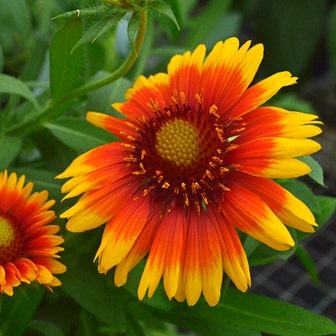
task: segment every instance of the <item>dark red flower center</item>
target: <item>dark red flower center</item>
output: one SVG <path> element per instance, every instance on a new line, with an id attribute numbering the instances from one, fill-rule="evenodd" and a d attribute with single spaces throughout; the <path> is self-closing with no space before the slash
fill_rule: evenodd
<path id="1" fill-rule="evenodd" d="M 0 264 L 2 265 L 7 262 L 14 261 L 19 258 L 23 255 L 24 245 L 23 237 L 19 231 L 17 226 L 15 220 L 9 216 L 0 213 Z"/>
<path id="2" fill-rule="evenodd" d="M 161 109 L 156 105 L 152 105 L 153 117 L 149 120 L 142 120 L 138 131 L 139 135 L 132 143 L 133 151 L 128 151 L 128 156 L 125 160 L 136 166 L 132 173 L 143 179 L 141 184 L 143 196 L 149 194 L 162 202 L 165 208 L 170 209 L 176 204 L 186 206 L 193 205 L 199 213 L 210 203 L 215 203 L 219 207 L 225 193 L 228 189 L 226 185 L 227 173 L 231 170 L 236 168 L 227 161 L 227 152 L 235 148 L 231 141 L 238 128 L 232 123 L 223 123 L 217 113 L 217 108 L 215 104 L 205 111 L 200 96 L 196 95 L 198 107 L 191 109 L 187 104 L 180 105 L 177 101 L 168 108 Z"/>

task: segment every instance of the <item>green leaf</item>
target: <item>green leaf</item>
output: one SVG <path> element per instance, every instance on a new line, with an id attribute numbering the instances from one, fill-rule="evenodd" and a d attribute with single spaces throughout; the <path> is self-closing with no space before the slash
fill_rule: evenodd
<path id="1" fill-rule="evenodd" d="M 22 147 L 22 143 L 20 139 L 15 137 L 0 137 L 0 171 L 1 171 L 8 167 L 10 164 L 16 157 L 19 153 Z"/>
<path id="2" fill-rule="evenodd" d="M 117 289 L 114 287 L 108 286 L 107 282 L 108 278 L 106 276 L 98 274 L 96 271 L 91 270 L 91 272 L 77 269 L 71 269 L 62 276 L 63 290 L 84 308 L 99 319 L 104 322 L 112 328 L 114 332 L 124 332 L 126 329 L 126 317 L 123 308 L 120 304 Z"/>
<path id="3" fill-rule="evenodd" d="M 120 113 L 119 113 L 112 109 L 111 104 L 115 102 L 119 102 L 124 101 L 125 93 L 132 85 L 131 81 L 125 78 L 121 78 L 110 84 L 92 92 L 88 96 L 88 103 L 87 110 L 92 111 L 99 111 L 103 113 L 109 114 L 120 117 Z M 109 75 L 109 73 L 103 72 L 99 72 L 92 80 L 97 80 L 105 77 Z"/>
<path id="4" fill-rule="evenodd" d="M 289 249 L 285 251 L 279 251 L 272 249 L 266 245 L 260 244 L 257 249 L 253 252 L 249 258 L 249 262 L 250 266 L 254 266 L 270 264 L 275 262 L 279 260 L 285 260 L 285 261 L 295 253 L 297 246 L 296 244 L 295 247 Z"/>
<path id="5" fill-rule="evenodd" d="M 77 16 L 77 17 L 84 16 L 96 15 L 100 15 L 106 12 L 107 7 L 105 6 L 94 6 L 94 7 L 79 9 L 71 11 L 58 15 L 57 16 L 52 18 L 53 20 L 62 19 L 69 19 L 70 17 Z"/>
<path id="6" fill-rule="evenodd" d="M 232 0 L 213 0 L 206 3 L 204 7 L 198 16 L 194 19 L 187 22 L 190 29 L 191 34 L 189 34 L 188 38 L 184 44 L 185 47 L 193 48 L 200 43 L 204 43 L 206 41 L 207 47 L 212 47 L 211 43 L 218 42 L 214 40 L 218 36 L 220 31 L 222 35 L 221 39 L 229 37 L 227 34 L 231 33 L 235 30 L 234 27 L 230 27 L 226 32 L 227 24 L 234 24 L 239 25 L 239 18 L 237 18 L 230 22 L 226 22 L 226 14 L 228 13 Z M 204 24 L 204 22 L 211 22 L 211 24 Z M 236 20 L 238 22 L 233 22 Z"/>
<path id="7" fill-rule="evenodd" d="M 36 99 L 26 84 L 20 80 L 10 76 L 4 74 L 0 74 L 0 93 L 16 94 L 25 98 L 31 102 L 37 110 L 41 110 L 38 103 Z"/>
<path id="8" fill-rule="evenodd" d="M 320 211 L 319 212 L 315 214 L 316 220 L 316 221 L 320 226 L 326 223 L 335 212 L 336 208 L 336 199 L 335 197 L 323 196 L 317 196 L 317 200 L 319 204 Z"/>
<path id="9" fill-rule="evenodd" d="M 80 86 L 84 81 L 83 75 L 84 63 L 84 52 L 82 47 L 78 47 L 72 52 L 74 46 L 81 38 L 83 26 L 81 20 L 75 15 L 66 22 L 54 35 L 51 40 L 50 49 L 50 87 L 53 98 L 57 98 Z"/>
<path id="10" fill-rule="evenodd" d="M 150 2 L 149 6 L 149 10 L 150 9 L 157 13 L 166 17 L 172 21 L 175 25 L 178 30 L 180 29 L 174 13 L 170 7 L 170 5 L 169 4 L 159 0 L 154 1 Z"/>
<path id="11" fill-rule="evenodd" d="M 183 27 L 187 21 L 188 21 L 190 13 L 196 6 L 198 1 L 196 0 L 186 0 L 182 1 L 178 0 L 170 0 L 169 2 L 171 7 L 173 11 L 176 15 L 177 20 Z"/>
<path id="12" fill-rule="evenodd" d="M 173 319 L 175 323 L 183 325 L 183 321 L 192 316 L 195 321 L 201 320 L 208 325 L 214 324 L 225 328 L 230 327 L 234 327 L 241 330 L 253 330 L 273 335 L 294 336 L 321 335 L 336 334 L 336 323 L 322 316 L 310 312 L 299 307 L 260 295 L 249 293 L 242 293 L 232 288 L 228 288 L 224 296 L 216 307 L 211 308 L 202 300 L 194 307 L 186 307 L 185 305 L 171 304 L 171 309 L 162 311 L 160 316 L 168 320 Z"/>
<path id="13" fill-rule="evenodd" d="M 325 26 L 325 19 L 327 11 L 328 0 L 284 0 L 280 1 L 276 0 L 269 0 L 265 1 L 259 1 L 255 11 L 259 16 L 254 17 L 257 27 L 257 34 L 256 39 L 263 42 L 267 51 L 267 56 L 263 61 L 263 67 L 267 74 L 284 70 L 284 67 L 295 74 L 300 75 L 307 68 L 319 46 L 321 35 Z"/>
<path id="14" fill-rule="evenodd" d="M 1 27 L 0 32 L 0 42 L 3 46 L 4 50 L 7 51 L 12 48 L 16 48 L 16 50 L 28 41 L 27 36 L 29 36 L 31 32 L 31 18 L 28 6 L 26 0 L 15 0 L 17 1 L 0 0 L 0 9 L 1 7 L 0 16 Z"/>
<path id="15" fill-rule="evenodd" d="M 318 274 L 314 261 L 307 251 L 301 246 L 298 246 L 296 250 L 296 255 L 299 259 L 306 270 L 315 284 L 318 284 L 319 282 L 319 278 Z"/>
<path id="16" fill-rule="evenodd" d="M 287 179 L 289 180 L 285 180 L 281 181 L 281 185 L 292 193 L 309 207 L 311 211 L 315 213 L 319 213 L 320 209 L 319 204 L 317 200 L 317 198 L 309 187 L 304 183 L 303 182 L 296 179 Z"/>
<path id="17" fill-rule="evenodd" d="M 34 315 L 37 308 L 42 298 L 44 292 L 44 288 L 43 286 L 35 284 L 27 285 L 24 284 L 14 289 L 14 296 L 10 297 L 6 295 L 4 297 L 1 305 L 0 324 L 0 334 L 3 335 L 19 336 L 23 333 L 30 321 Z"/>
<path id="18" fill-rule="evenodd" d="M 301 99 L 294 93 L 280 93 L 275 96 L 271 98 L 272 99 L 268 102 L 272 103 L 269 105 L 274 105 L 278 107 L 281 107 L 288 110 L 296 111 L 300 111 L 306 113 L 314 114 L 317 115 L 316 111 L 311 103 L 305 100 Z"/>
<path id="19" fill-rule="evenodd" d="M 83 36 L 81 38 L 75 45 L 72 49 L 72 53 L 79 47 L 83 45 L 83 44 L 92 43 L 97 40 L 100 36 L 112 29 L 114 28 L 121 19 L 123 15 L 119 13 L 116 13 L 116 14 L 110 17 L 105 16 L 101 18 L 93 24 L 92 24 L 88 30 L 84 32 Z"/>
<path id="20" fill-rule="evenodd" d="M 91 313 L 84 309 L 81 309 L 79 317 L 80 318 L 79 335 L 84 336 L 97 336 L 97 329 L 99 328 L 97 318 L 91 314 Z"/>
<path id="21" fill-rule="evenodd" d="M 128 39 L 131 46 L 134 51 L 135 51 L 135 42 L 136 34 L 138 30 L 140 23 L 140 15 L 137 13 L 133 13 L 128 23 L 127 30 Z"/>
<path id="22" fill-rule="evenodd" d="M 323 169 L 322 168 L 320 165 L 313 157 L 309 156 L 302 156 L 304 157 L 299 157 L 299 160 L 302 161 L 308 165 L 309 165 L 312 170 L 310 174 L 309 172 L 309 175 L 314 181 L 323 186 L 325 186 L 324 181 Z"/>
<path id="23" fill-rule="evenodd" d="M 83 120 L 71 119 L 63 119 L 61 120 L 54 121 L 45 124 L 45 127 L 60 141 L 69 147 L 74 149 L 79 152 L 84 152 L 98 146 L 114 141 L 116 138 L 108 132 L 98 128 L 87 122 Z"/>
<path id="24" fill-rule="evenodd" d="M 61 196 L 60 193 L 60 189 L 62 184 L 60 180 L 55 180 L 56 172 L 49 171 L 24 167 L 16 168 L 15 167 L 15 171 L 19 176 L 24 175 L 26 176 L 26 182 L 30 181 L 34 183 L 34 191 L 38 191 L 47 190 L 49 193 L 49 199 L 56 199 L 60 200 Z"/>
<path id="25" fill-rule="evenodd" d="M 0 43 L 0 74 L 3 70 L 4 66 L 4 58 L 3 49 Z"/>
<path id="26" fill-rule="evenodd" d="M 29 325 L 28 330 L 30 332 L 29 335 L 31 334 L 33 335 L 35 334 L 47 336 L 64 336 L 64 335 L 60 328 L 52 323 L 47 321 L 39 320 L 32 320 Z"/>

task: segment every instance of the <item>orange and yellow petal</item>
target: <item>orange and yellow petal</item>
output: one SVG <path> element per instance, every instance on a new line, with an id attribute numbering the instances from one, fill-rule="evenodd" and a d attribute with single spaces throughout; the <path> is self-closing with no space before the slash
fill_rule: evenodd
<path id="1" fill-rule="evenodd" d="M 196 304 L 202 292 L 210 307 L 216 305 L 219 300 L 223 275 L 222 254 L 217 232 L 213 223 L 206 214 L 199 215 L 190 213 L 188 218 L 187 237 L 184 255 L 184 260 L 178 289 L 175 298 L 179 301 L 187 300 L 188 305 L 192 306 Z"/>
<path id="2" fill-rule="evenodd" d="M 220 242 L 223 266 L 225 272 L 230 278 L 238 289 L 245 292 L 251 285 L 251 280 L 248 262 L 246 255 L 237 232 L 235 230 L 234 223 L 226 218 L 224 214 L 214 207 L 209 206 L 207 209 L 207 213 L 213 226 L 215 227 L 218 233 L 219 241 Z"/>
<path id="3" fill-rule="evenodd" d="M 218 42 L 209 54 L 204 63 L 202 70 L 202 75 L 200 88 L 204 90 L 204 104 L 209 107 L 215 104 L 219 109 L 221 115 L 226 116 L 226 111 L 233 106 L 236 102 L 243 94 L 253 79 L 263 57 L 263 46 L 258 44 L 249 49 L 251 42 L 249 41 L 239 47 L 239 40 L 234 37 L 221 42 Z"/>
<path id="4" fill-rule="evenodd" d="M 131 249 L 125 257 L 121 261 L 117 266 L 115 271 L 114 280 L 117 287 L 121 286 L 125 284 L 127 280 L 128 273 L 144 258 L 150 249 L 156 232 L 161 222 L 162 216 L 162 207 L 160 203 L 156 202 L 157 203 L 152 204 L 146 223 Z"/>
<path id="5" fill-rule="evenodd" d="M 310 139 L 291 139 L 280 137 L 257 138 L 246 142 L 238 137 L 233 143 L 237 147 L 228 154 L 230 161 L 239 171 L 253 175 L 271 178 L 283 178 L 298 177 L 308 173 L 312 170 L 306 163 L 294 158 L 301 156 L 309 155 L 318 151 L 321 147 L 319 143 Z"/>
<path id="6" fill-rule="evenodd" d="M 243 120 L 245 127 L 244 132 L 240 135 L 241 139 L 246 139 L 246 141 L 259 137 L 282 137 L 290 139 L 300 139 L 309 138 L 317 135 L 322 132 L 321 128 L 316 125 L 321 125 L 322 123 L 315 119 L 319 118 L 316 115 L 293 111 L 288 111 L 280 108 L 267 106 L 268 107 L 263 106 L 256 109 L 252 112 L 244 115 Z"/>
<path id="7" fill-rule="evenodd" d="M 177 292 L 181 269 L 182 260 L 186 237 L 186 219 L 183 208 L 175 208 L 174 211 L 165 214 L 155 235 L 140 282 L 138 290 L 138 295 L 141 300 L 148 290 L 148 297 L 152 297 L 162 277 L 163 279 L 164 288 L 169 299 L 175 296 Z"/>
<path id="8" fill-rule="evenodd" d="M 195 94 L 200 93 L 199 82 L 202 70 L 203 61 L 206 50 L 205 45 L 200 45 L 191 53 L 189 51 L 182 55 L 175 55 L 170 62 L 167 69 L 169 78 L 170 97 L 166 97 L 170 100 L 172 95 L 181 108 L 187 102 L 195 101 L 195 104 L 189 104 L 191 108 L 195 108 L 197 103 L 195 100 Z M 177 93 L 183 94 L 181 96 Z"/>
<path id="9" fill-rule="evenodd" d="M 314 232 L 314 226 L 317 226 L 314 216 L 308 207 L 291 193 L 272 180 L 264 178 L 256 178 L 251 176 L 246 175 L 237 177 L 240 182 L 250 190 L 261 198 L 279 218 L 283 223 L 294 228 L 304 232 Z"/>
<path id="10" fill-rule="evenodd" d="M 128 89 L 125 96 L 128 101 L 125 103 L 115 103 L 111 106 L 127 117 L 129 117 L 131 121 L 140 120 L 150 118 L 153 112 L 159 107 L 165 104 L 164 92 L 168 93 L 168 75 L 162 73 L 148 78 L 141 76 L 136 80 L 132 88 Z"/>
<path id="11" fill-rule="evenodd" d="M 99 147 L 93 149 L 79 156 L 75 159 L 73 161 L 65 171 L 57 176 L 57 178 L 65 178 L 74 177 L 78 176 L 85 175 L 98 169 L 104 167 L 109 166 L 114 163 L 118 163 L 123 160 L 122 150 L 124 149 L 121 143 L 117 142 L 113 142 L 115 143 L 106 144 Z M 66 189 L 61 192 L 67 192 Z"/>
<path id="12" fill-rule="evenodd" d="M 96 126 L 106 130 L 111 133 L 119 137 L 120 139 L 127 140 L 128 137 L 133 138 L 137 133 L 137 129 L 134 123 L 127 123 L 122 119 L 101 113 L 95 112 L 87 112 L 86 119 L 91 123 Z"/>
<path id="13" fill-rule="evenodd" d="M 286 250 L 295 245 L 294 241 L 286 227 L 263 200 L 257 195 L 248 189 L 243 187 L 237 181 L 233 182 L 229 187 L 231 191 L 226 194 L 223 211 L 227 220 L 242 231 L 276 250 Z"/>
<path id="14" fill-rule="evenodd" d="M 255 109 L 266 102 L 272 97 L 283 87 L 295 84 L 297 81 L 297 77 L 292 77 L 291 73 L 287 71 L 283 71 L 275 74 L 261 81 L 247 89 L 237 102 L 231 109 L 227 111 L 228 118 L 233 119 L 240 117 L 245 114 Z"/>
<path id="15" fill-rule="evenodd" d="M 15 265 L 18 270 L 20 274 L 21 281 L 24 282 L 29 283 L 35 280 L 38 272 L 38 268 L 37 268 L 36 264 L 27 258 L 20 258 L 19 260 L 15 261 Z"/>
<path id="16" fill-rule="evenodd" d="M 112 219 L 110 219 L 105 228 L 101 243 L 96 254 L 95 259 L 98 258 L 98 269 L 100 273 L 106 273 L 114 266 L 121 262 L 129 252 L 146 224 L 150 209 L 150 204 L 148 199 L 144 198 L 140 198 L 136 200 L 125 195 L 126 200 L 125 205 L 120 207 L 119 211 L 116 212 Z"/>
<path id="17" fill-rule="evenodd" d="M 130 179 L 121 179 L 121 180 L 111 184 L 112 185 L 107 184 L 99 189 L 88 192 L 83 195 L 76 204 L 61 214 L 61 217 L 69 219 L 66 226 L 69 231 L 76 232 L 81 232 L 95 228 L 107 222 L 111 218 L 112 218 L 119 209 L 127 206 L 127 202 L 134 197 L 137 190 L 130 189 Z"/>

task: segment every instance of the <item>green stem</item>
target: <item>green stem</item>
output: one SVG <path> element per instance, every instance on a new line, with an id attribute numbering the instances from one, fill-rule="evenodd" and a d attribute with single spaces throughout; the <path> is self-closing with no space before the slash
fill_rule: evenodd
<path id="1" fill-rule="evenodd" d="M 110 75 L 104 78 L 88 84 L 82 86 L 59 98 L 54 104 L 65 103 L 73 99 L 73 98 L 82 96 L 86 94 L 103 86 L 105 86 L 113 82 L 127 73 L 131 68 L 135 62 L 141 49 L 144 40 L 147 24 L 147 12 L 143 10 L 140 14 L 140 23 L 135 42 L 134 50 L 133 48 L 123 64 L 115 71 Z"/>
<path id="2" fill-rule="evenodd" d="M 153 22 L 152 18 L 150 16 L 148 19 L 148 24 L 150 28 L 150 29 L 147 30 L 146 36 L 143 43 L 140 57 L 139 57 L 135 66 L 132 70 L 132 79 L 134 82 L 139 75 L 143 74 L 146 64 L 147 61 L 151 51 L 152 51 L 152 47 L 154 39 L 154 30 L 152 26 Z"/>
<path id="3" fill-rule="evenodd" d="M 55 100 L 50 101 L 37 117 L 31 120 L 27 120 L 22 124 L 17 125 L 8 130 L 7 134 L 16 134 L 20 133 L 24 135 L 32 132 L 34 126 L 38 126 L 44 123 L 52 117 L 58 116 L 62 111 L 61 106 L 75 99 L 83 96 L 90 92 L 112 83 L 123 76 L 131 69 L 137 58 L 142 47 L 145 36 L 147 25 L 147 12 L 143 10 L 140 14 L 140 23 L 134 45 L 124 63 L 110 75 L 91 83 L 86 84 L 78 88 L 71 91 Z"/>

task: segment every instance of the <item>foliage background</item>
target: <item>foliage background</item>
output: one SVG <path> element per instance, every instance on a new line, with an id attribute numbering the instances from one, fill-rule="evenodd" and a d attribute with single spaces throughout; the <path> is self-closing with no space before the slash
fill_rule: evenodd
<path id="1" fill-rule="evenodd" d="M 26 175 L 27 179 L 34 182 L 36 190 L 47 189 L 57 203 L 54 209 L 58 214 L 71 203 L 61 202 L 60 186 L 62 182 L 54 179 L 77 155 L 101 144 L 116 140 L 113 136 L 95 128 L 84 120 L 88 110 L 116 114 L 110 106 L 111 102 L 123 101 L 125 91 L 141 73 L 147 75 L 165 70 L 171 56 L 194 48 L 200 43 L 205 43 L 209 51 L 216 41 L 235 35 L 243 41 L 250 39 L 255 43 L 262 42 L 265 46 L 265 56 L 256 81 L 281 70 L 288 70 L 300 78 L 299 85 L 283 90 L 273 103 L 286 108 L 319 114 L 325 125 L 325 130 L 335 141 L 336 83 L 336 2 L 327 0 L 213 0 L 207 1 L 185 0 L 171 0 L 167 2 L 174 12 L 180 29 L 167 16 L 154 11 L 150 12 L 148 28 L 142 50 L 136 63 L 125 77 L 89 93 L 62 101 L 62 96 L 84 84 L 107 76 L 119 67 L 130 50 L 127 33 L 127 20 L 122 20 L 117 26 L 104 33 L 92 43 L 83 43 L 73 50 L 74 45 L 93 27 L 102 14 L 51 20 L 57 15 L 80 8 L 94 8 L 100 1 L 72 0 L 0 0 L 0 170 L 7 169 Z M 229 286 L 217 308 L 211 309 L 202 301 L 193 308 L 169 302 L 161 289 L 151 300 L 138 301 L 135 294 L 141 267 L 136 268 L 126 287 L 116 289 L 113 284 L 113 271 L 106 276 L 99 275 L 92 261 L 102 233 L 100 229 L 88 233 L 72 234 L 64 230 L 65 222 L 58 220 L 65 238 L 62 260 L 69 269 L 61 278 L 63 285 L 52 294 L 37 286 L 19 287 L 13 298 L 1 298 L 0 326 L 3 335 L 45 335 L 52 336 L 85 335 L 177 335 L 188 330 L 205 335 L 259 335 L 263 334 L 288 335 L 319 335 L 336 334 L 336 328 L 333 322 L 290 305 L 253 294 L 240 294 Z M 324 184 L 319 164 L 309 159 L 314 168 L 309 181 L 303 186 L 302 182 L 291 181 L 286 185 L 312 208 L 322 226 L 335 210 L 335 199 L 328 196 L 316 196 L 308 190 Z M 268 263 L 295 253 L 295 249 L 281 253 L 269 250 L 250 239 L 246 239 L 245 246 L 252 264 Z M 329 175 L 335 170 L 335 161 L 328 158 L 324 166 Z M 304 262 L 314 278 L 314 268 L 309 255 L 305 253 Z M 305 237 L 294 232 L 297 241 Z M 327 151 L 332 144 L 326 142 Z"/>

